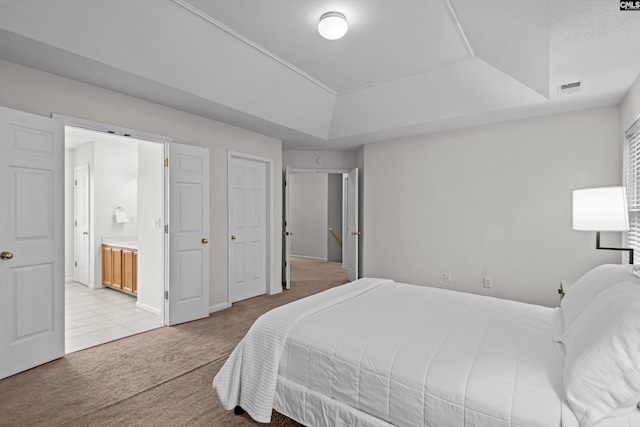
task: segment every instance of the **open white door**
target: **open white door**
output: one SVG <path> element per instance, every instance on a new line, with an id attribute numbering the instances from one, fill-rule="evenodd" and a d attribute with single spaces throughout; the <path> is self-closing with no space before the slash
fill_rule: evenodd
<path id="1" fill-rule="evenodd" d="M 290 289 L 291 285 L 290 276 L 290 262 L 291 244 L 290 237 L 292 233 L 290 229 L 290 167 L 286 166 L 283 179 L 283 240 L 282 244 L 283 248 L 283 280 L 285 289 Z"/>
<path id="2" fill-rule="evenodd" d="M 89 164 L 74 168 L 74 232 L 75 236 L 74 257 L 74 280 L 85 285 L 89 285 L 89 257 L 90 251 L 89 238 Z"/>
<path id="3" fill-rule="evenodd" d="M 349 172 L 347 179 L 346 188 L 347 192 L 346 199 L 346 227 L 342 226 L 346 229 L 347 234 L 343 240 L 345 244 L 344 257 L 344 267 L 348 272 L 348 276 L 351 281 L 358 279 L 358 245 L 360 232 L 358 228 L 358 169 L 356 168 Z"/>
<path id="4" fill-rule="evenodd" d="M 165 306 L 168 312 L 167 323 L 172 325 L 207 317 L 209 313 L 209 276 L 210 254 L 208 242 L 209 236 L 209 152 L 207 148 L 171 143 L 169 147 L 169 240 L 169 280 L 168 291 L 165 295 Z"/>
<path id="5" fill-rule="evenodd" d="M 62 123 L 48 118 L 6 108 L 0 106 L 0 334 L 0 379 L 64 356 L 64 132 Z"/>

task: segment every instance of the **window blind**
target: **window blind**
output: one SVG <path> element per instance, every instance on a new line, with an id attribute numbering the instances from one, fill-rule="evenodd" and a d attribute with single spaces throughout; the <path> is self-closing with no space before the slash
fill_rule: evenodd
<path id="1" fill-rule="evenodd" d="M 624 164 L 624 179 L 627 191 L 627 198 L 629 214 L 629 230 L 626 234 L 626 246 L 633 248 L 636 254 L 640 254 L 640 119 L 638 119 L 629 129 L 625 134 L 626 140 L 626 144 Z"/>

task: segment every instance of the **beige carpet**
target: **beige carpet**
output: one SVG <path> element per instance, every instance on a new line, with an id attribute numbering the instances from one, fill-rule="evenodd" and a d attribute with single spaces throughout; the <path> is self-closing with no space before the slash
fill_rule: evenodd
<path id="1" fill-rule="evenodd" d="M 297 283 L 303 284 L 310 282 L 319 280 L 324 281 L 331 281 L 345 283 L 348 281 L 348 273 L 342 269 L 342 264 L 339 262 L 328 262 L 292 256 L 290 259 L 291 265 L 290 271 L 292 286 Z"/>
<path id="2" fill-rule="evenodd" d="M 255 422 L 246 415 L 235 416 L 232 411 L 223 410 L 211 385 L 212 380 L 230 353 L 249 328 L 255 319 L 268 310 L 289 302 L 325 290 L 346 280 L 306 280 L 303 286 L 294 286 L 289 290 L 274 296 L 261 296 L 237 303 L 231 308 L 212 314 L 208 318 L 172 327 L 164 327 L 78 352 L 72 353 L 63 358 L 0 381 L 0 426 L 257 426 L 262 424 Z M 299 424 L 279 414 L 274 414 L 271 426 L 295 426 Z"/>

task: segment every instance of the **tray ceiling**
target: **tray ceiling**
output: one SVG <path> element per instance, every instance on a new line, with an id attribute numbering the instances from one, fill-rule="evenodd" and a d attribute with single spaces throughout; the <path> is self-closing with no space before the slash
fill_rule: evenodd
<path id="1" fill-rule="evenodd" d="M 640 56 L 633 41 L 640 39 L 640 14 L 619 11 L 617 3 L 609 0 L 386 0 L 301 1 L 281 0 L 97 0 L 87 1 L 55 0 L 5 1 L 0 1 L 0 58 L 138 97 L 279 138 L 285 148 L 349 150 L 368 142 L 618 103 L 640 72 Z M 349 31 L 343 39 L 328 42 L 315 30 L 320 15 L 333 9 L 342 12 L 349 21 Z M 557 86 L 577 80 L 584 82 L 580 92 L 559 96 Z"/>

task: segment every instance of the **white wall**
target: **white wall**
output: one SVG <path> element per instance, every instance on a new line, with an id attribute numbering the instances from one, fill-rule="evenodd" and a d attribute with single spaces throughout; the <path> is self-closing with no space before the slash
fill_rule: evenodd
<path id="1" fill-rule="evenodd" d="M 137 306 L 159 314 L 162 312 L 164 281 L 164 183 L 164 144 L 144 141 L 138 141 L 138 176 L 137 207 L 138 267 L 138 287 Z"/>
<path id="2" fill-rule="evenodd" d="M 94 146 L 94 156 L 93 191 L 94 209 L 91 213 L 91 219 L 94 225 L 94 232 L 92 241 L 94 265 L 93 272 L 93 283 L 99 288 L 102 283 L 102 241 L 106 238 L 119 238 L 130 237 L 137 240 L 137 199 L 138 177 L 138 156 L 137 143 L 126 138 L 111 136 L 104 134 L 97 134 Z M 128 223 L 115 223 L 114 218 L 114 213 L 117 207 L 124 209 L 129 219 Z"/>
<path id="3" fill-rule="evenodd" d="M 328 183 L 327 174 L 305 173 L 291 174 L 290 181 L 290 230 L 294 233 L 291 237 L 291 255 L 318 259 L 327 260 L 328 230 Z"/>
<path id="4" fill-rule="evenodd" d="M 595 251 L 595 233 L 572 231 L 572 190 L 580 188 L 620 185 L 622 176 L 618 107 L 611 107 L 511 122 L 469 129 L 370 144 L 364 146 L 364 218 L 363 245 L 364 275 L 387 277 L 411 283 L 439 286 L 551 306 L 558 304 L 557 288 L 561 279 L 575 280 L 592 267 L 604 263 L 620 263 L 621 257 L 617 251 Z M 605 233 L 602 244 L 620 245 L 620 233 Z M 483 289 L 483 276 L 493 277 L 493 289 Z M 450 286 L 443 283 L 444 272 L 451 273 L 453 281 Z"/>
<path id="5" fill-rule="evenodd" d="M 348 170 L 353 169 L 356 165 L 356 152 L 332 151 L 288 150 L 282 151 L 282 164 L 291 168 L 320 169 L 344 169 Z"/>
<path id="6" fill-rule="evenodd" d="M 65 281 L 69 281 L 74 279 L 75 272 L 74 263 L 75 259 L 74 250 L 75 245 L 74 240 L 74 179 L 75 151 L 70 149 L 65 149 L 65 225 Z"/>
<path id="7" fill-rule="evenodd" d="M 211 243 L 210 260 L 211 282 L 210 302 L 213 309 L 224 306 L 227 301 L 228 256 L 227 247 L 227 151 L 231 150 L 273 159 L 276 172 L 282 168 L 282 144 L 280 140 L 128 96 L 4 61 L 0 61 L 0 84 L 1 102 L 4 106 L 45 116 L 55 113 L 124 127 L 169 137 L 180 143 L 209 147 L 211 172 L 210 179 L 211 196 L 210 201 L 210 217 Z M 271 268 L 271 293 L 281 292 L 281 239 L 275 237 L 272 242 L 273 264 Z M 274 173 L 274 193 L 272 235 L 279 236 L 281 228 L 282 204 L 281 193 L 282 182 L 280 174 Z"/>
<path id="8" fill-rule="evenodd" d="M 640 75 L 639 75 L 632 86 L 629 91 L 623 99 L 620 105 L 620 122 L 622 135 L 639 117 L 640 119 Z"/>

